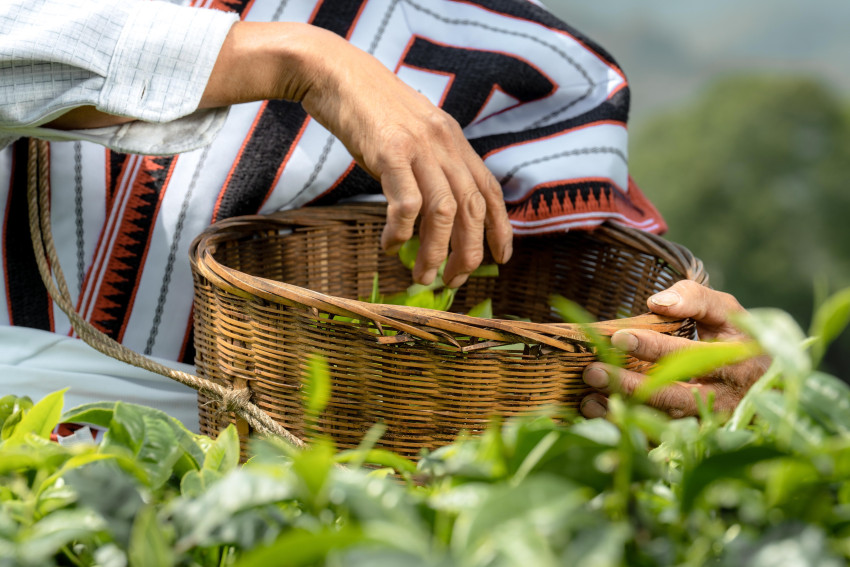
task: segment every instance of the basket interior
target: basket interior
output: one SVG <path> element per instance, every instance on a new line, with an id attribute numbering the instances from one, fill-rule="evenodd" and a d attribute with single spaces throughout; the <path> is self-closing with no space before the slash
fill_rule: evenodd
<path id="1" fill-rule="evenodd" d="M 499 268 L 499 277 L 474 277 L 458 290 L 452 310 L 463 314 L 486 298 L 492 299 L 494 316 L 498 318 L 521 317 L 540 323 L 561 322 L 549 305 L 549 296 L 559 294 L 578 303 L 600 320 L 630 317 L 646 312 L 646 298 L 682 278 L 659 258 L 612 242 L 593 233 L 575 232 L 553 236 L 516 238 L 512 260 Z M 226 241 L 215 250 L 215 259 L 226 266 L 252 275 L 288 283 L 334 296 L 355 299 L 368 297 L 372 291 L 374 273 L 378 273 L 381 294 L 389 295 L 403 291 L 412 283 L 411 272 L 394 256 L 387 256 L 380 251 L 380 237 L 383 224 L 376 222 L 267 231 Z M 488 254 L 484 263 L 492 262 Z"/>

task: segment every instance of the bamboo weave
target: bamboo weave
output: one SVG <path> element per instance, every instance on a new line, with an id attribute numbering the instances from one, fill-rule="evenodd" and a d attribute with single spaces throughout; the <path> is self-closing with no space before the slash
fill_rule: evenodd
<path id="1" fill-rule="evenodd" d="M 366 303 L 357 299 L 371 295 L 374 274 L 378 272 L 381 293 L 389 296 L 410 286 L 411 274 L 396 257 L 380 252 L 380 237 L 385 221 L 386 207 L 377 203 L 301 209 L 264 216 L 239 217 L 218 222 L 196 238 L 189 250 L 195 282 L 195 330 L 196 366 L 199 376 L 233 390 L 249 389 L 254 403 L 298 438 L 306 435 L 301 393 L 308 357 L 319 353 L 330 362 L 332 397 L 317 426 L 319 432 L 331 436 L 341 448 L 355 448 L 371 425 L 382 421 L 387 429 L 379 445 L 410 457 L 453 441 L 460 432 L 479 433 L 494 416 L 508 417 L 553 408 L 574 410 L 589 390 L 580 378 L 585 365 L 597 358 L 581 327 L 562 323 L 549 304 L 551 294 L 560 294 L 580 304 L 602 321 L 595 328 L 605 336 L 622 327 L 651 329 L 680 336 L 693 336 L 693 321 L 673 320 L 646 313 L 645 299 L 682 278 L 708 284 L 702 263 L 683 247 L 653 235 L 609 223 L 594 231 L 515 239 L 513 259 L 501 268 L 499 277 L 472 278 L 458 292 L 451 313 L 411 307 Z M 233 421 L 245 439 L 251 427 L 201 392 L 198 405 L 202 432 L 212 436 Z M 483 319 L 462 315 L 485 298 L 492 298 L 495 319 Z M 627 357 L 626 368 L 645 371 L 647 364 Z"/>

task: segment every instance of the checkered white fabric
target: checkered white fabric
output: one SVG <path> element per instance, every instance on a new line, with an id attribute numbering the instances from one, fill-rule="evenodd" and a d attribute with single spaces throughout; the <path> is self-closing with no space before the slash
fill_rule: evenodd
<path id="1" fill-rule="evenodd" d="M 20 136 L 37 135 L 51 139 L 67 139 L 67 135 L 37 127 L 72 107 L 91 105 L 105 112 L 155 123 L 170 122 L 190 115 L 196 110 L 223 41 L 238 15 L 215 10 L 199 10 L 160 1 L 130 0 L 3 0 L 0 4 L 0 148 Z M 136 128 L 115 127 L 89 132 L 86 137 L 129 151 L 148 153 L 153 149 L 145 136 L 136 135 Z M 220 113 L 206 112 L 191 119 L 193 131 L 191 148 L 185 142 L 159 149 L 154 153 L 172 153 L 198 147 L 197 125 Z M 222 118 L 206 125 L 220 128 Z"/>

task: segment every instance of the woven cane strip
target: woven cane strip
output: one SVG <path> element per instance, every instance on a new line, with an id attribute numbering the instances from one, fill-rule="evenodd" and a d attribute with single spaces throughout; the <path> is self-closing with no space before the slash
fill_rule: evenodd
<path id="1" fill-rule="evenodd" d="M 640 316 L 648 296 L 685 277 L 706 282 L 702 265 L 683 248 L 654 237 L 615 227 L 559 237 L 517 240 L 514 257 L 497 278 L 473 279 L 457 293 L 456 306 L 462 312 L 486 298 L 492 298 L 497 319 L 487 320 L 388 305 L 369 305 L 355 300 L 371 293 L 373 273 L 380 272 L 381 293 L 392 294 L 409 286 L 410 274 L 397 260 L 378 251 L 384 210 L 373 205 L 315 209 L 224 221 L 196 239 L 191 251 L 199 309 L 196 333 L 199 372 L 219 381 L 237 379 L 246 383 L 259 407 L 295 434 L 303 434 L 300 393 L 306 358 L 317 353 L 328 359 L 333 387 L 331 399 L 318 427 L 344 447 L 355 447 L 366 430 L 377 421 L 388 425 L 382 445 L 414 458 L 422 448 L 433 448 L 452 441 L 461 430 L 476 432 L 485 428 L 492 415 L 520 415 L 553 406 L 574 407 L 589 390 L 580 379 L 584 365 L 595 359 L 578 327 L 560 323 L 547 302 L 550 294 L 558 292 L 580 303 L 604 320 L 597 329 L 606 335 L 621 327 L 643 327 L 684 336 L 692 334 L 692 326 L 654 316 Z M 209 429 L 217 426 L 203 409 L 199 415 Z M 527 316 L 532 322 L 505 320 L 505 315 Z M 629 358 L 628 368 L 644 369 L 646 364 Z M 518 350 L 499 350 L 505 343 L 519 343 Z M 211 325 L 222 332 L 203 328 Z"/>

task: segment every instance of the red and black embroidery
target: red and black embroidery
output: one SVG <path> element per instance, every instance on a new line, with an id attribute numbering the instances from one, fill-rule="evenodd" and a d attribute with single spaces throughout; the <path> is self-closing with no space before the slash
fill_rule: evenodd
<path id="1" fill-rule="evenodd" d="M 113 338 L 120 341 L 132 308 L 165 187 L 176 161 L 176 157 L 133 156 L 135 160 L 142 160 L 136 167 L 125 167 L 118 181 L 128 184 L 125 190 L 116 195 L 110 216 L 114 218 L 113 223 L 107 223 L 107 231 L 101 237 L 98 248 L 106 248 L 95 256 L 105 259 L 93 265 L 86 278 L 81 308 L 83 315 L 96 327 Z M 130 166 L 133 160 L 128 160 Z"/>

